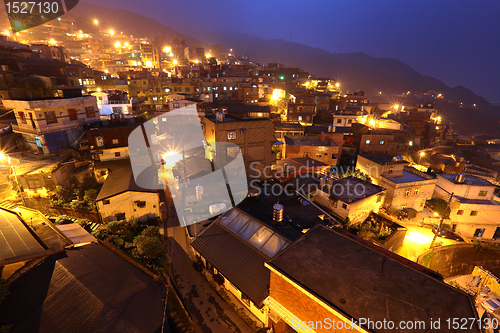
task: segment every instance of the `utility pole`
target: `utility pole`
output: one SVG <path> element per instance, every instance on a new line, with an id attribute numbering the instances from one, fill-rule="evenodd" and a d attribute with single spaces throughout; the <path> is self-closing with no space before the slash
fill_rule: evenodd
<path id="1" fill-rule="evenodd" d="M 443 214 L 440 218 L 439 224 L 432 241 L 430 247 L 431 250 L 434 247 L 438 234 L 441 229 L 443 221 L 445 217 L 449 216 L 449 210 L 452 199 L 454 195 L 454 192 L 452 192 L 449 199 L 447 204 L 445 208 L 445 210 Z"/>

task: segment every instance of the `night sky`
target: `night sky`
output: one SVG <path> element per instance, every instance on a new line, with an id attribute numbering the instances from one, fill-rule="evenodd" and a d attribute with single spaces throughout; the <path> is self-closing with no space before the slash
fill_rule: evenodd
<path id="1" fill-rule="evenodd" d="M 403 61 L 423 74 L 437 77 L 450 86 L 463 85 L 492 102 L 500 103 L 500 0 L 476 1 L 451 0 L 387 1 L 361 0 L 310 0 L 306 1 L 288 0 L 255 0 L 249 1 L 227 0 L 204 1 L 198 0 L 169 1 L 163 0 L 81 0 L 87 3 L 130 10 L 155 19 L 172 28 L 197 39 L 196 31 L 210 31 L 243 32 L 269 39 L 279 38 L 321 48 L 331 52 L 341 52 L 348 53 L 361 51 L 376 57 L 393 57 Z"/>

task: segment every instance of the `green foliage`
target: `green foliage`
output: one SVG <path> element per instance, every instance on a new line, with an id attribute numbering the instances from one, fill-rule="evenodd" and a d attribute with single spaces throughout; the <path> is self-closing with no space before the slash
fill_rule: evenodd
<path id="1" fill-rule="evenodd" d="M 445 218 L 447 217 L 445 216 L 444 216 L 447 204 L 447 202 L 441 199 L 431 199 L 426 202 L 426 205 L 429 206 L 430 209 L 438 213 L 439 215 L 444 217 Z"/>
<path id="2" fill-rule="evenodd" d="M 55 224 L 60 225 L 73 223 L 74 222 L 73 219 L 68 216 L 64 215 L 61 216 L 60 216 L 55 220 Z"/>
<path id="3" fill-rule="evenodd" d="M 87 206 L 85 202 L 83 201 L 75 200 L 70 203 L 70 208 L 75 209 L 85 209 Z"/>
<path id="4" fill-rule="evenodd" d="M 10 294 L 9 287 L 9 286 L 6 280 L 0 277 L 0 302 L 2 302 L 5 297 Z"/>
<path id="5" fill-rule="evenodd" d="M 92 232 L 91 234 L 96 238 L 100 240 L 104 240 L 110 235 L 109 230 L 103 227 L 101 227 L 93 231 Z"/>
<path id="6" fill-rule="evenodd" d="M 370 183 L 372 182 L 372 181 L 371 177 L 356 169 L 356 170 L 349 169 L 346 173 L 342 175 L 342 178 L 350 177 L 354 177 Z"/>
<path id="7" fill-rule="evenodd" d="M 65 188 L 59 185 L 57 185 L 53 195 L 50 197 L 50 201 L 53 206 L 62 207 L 69 202 L 70 196 L 71 196 L 69 191 Z"/>
<path id="8" fill-rule="evenodd" d="M 98 195 L 99 191 L 95 189 L 89 189 L 84 191 L 84 195 L 83 197 L 84 201 L 89 202 L 95 202 L 96 199 Z"/>
<path id="9" fill-rule="evenodd" d="M 392 229 L 384 224 L 381 225 L 381 223 L 374 220 L 368 219 L 362 223 L 357 224 L 349 227 L 349 231 L 364 239 L 369 240 L 377 240 L 382 241 L 386 239 L 392 233 Z"/>

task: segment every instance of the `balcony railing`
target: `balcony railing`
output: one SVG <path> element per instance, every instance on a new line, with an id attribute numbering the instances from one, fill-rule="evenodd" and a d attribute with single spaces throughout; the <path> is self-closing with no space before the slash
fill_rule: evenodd
<path id="1" fill-rule="evenodd" d="M 13 131 L 17 133 L 41 134 L 43 134 L 55 132 L 73 128 L 81 126 L 85 124 L 85 119 L 79 119 L 73 121 L 61 124 L 49 124 L 42 127 L 33 128 L 28 125 L 20 126 L 16 124 L 11 123 Z"/>
<path id="2" fill-rule="evenodd" d="M 103 105 L 120 104 L 129 104 L 131 103 L 130 100 L 109 100 L 107 101 L 103 101 L 99 103 Z"/>

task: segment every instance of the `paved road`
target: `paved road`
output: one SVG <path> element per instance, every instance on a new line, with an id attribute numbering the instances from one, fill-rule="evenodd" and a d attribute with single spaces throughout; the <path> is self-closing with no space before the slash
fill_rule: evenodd
<path id="1" fill-rule="evenodd" d="M 189 240 L 187 236 L 185 227 L 180 227 L 178 222 L 170 195 L 167 189 L 165 192 L 166 204 L 169 217 L 164 219 L 165 232 L 167 237 L 167 258 L 170 258 L 173 270 L 173 274 L 175 279 L 189 311 L 199 324 L 201 333 L 252 333 L 251 329 L 239 316 L 216 292 L 201 273 L 194 269 L 193 262 L 189 256 L 190 250 Z"/>

